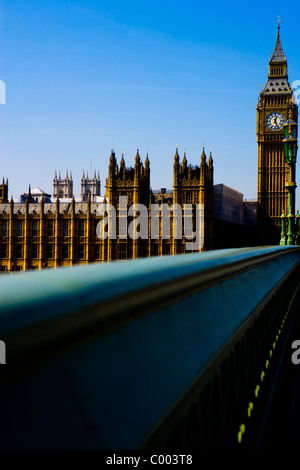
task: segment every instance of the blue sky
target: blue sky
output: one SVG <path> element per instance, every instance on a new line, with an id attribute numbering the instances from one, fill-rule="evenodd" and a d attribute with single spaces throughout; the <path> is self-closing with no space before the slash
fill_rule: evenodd
<path id="1" fill-rule="evenodd" d="M 0 105 L 0 150 L 1 176 L 8 177 L 10 193 L 15 199 L 29 187 L 38 186 L 52 194 L 52 182 L 55 169 L 65 175 L 66 169 L 72 170 L 75 196 L 79 196 L 82 170 L 99 170 L 103 195 L 110 151 L 114 147 L 118 160 L 123 152 L 127 167 L 133 165 L 137 147 L 143 160 L 148 150 L 151 168 L 151 184 L 153 188 L 172 187 L 173 158 L 177 144 L 181 158 L 185 148 L 189 164 L 199 164 L 203 143 L 208 155 L 211 148 L 215 167 L 214 181 L 238 189 L 247 199 L 256 198 L 257 180 L 256 107 L 261 83 L 266 84 L 268 59 L 274 48 L 277 30 L 277 16 L 281 16 L 281 35 L 283 48 L 288 60 L 289 81 L 300 80 L 300 38 L 298 32 L 300 6 L 295 2 L 288 8 L 281 2 L 202 2 L 193 0 L 151 1 L 114 0 L 114 2 L 87 0 L 60 1 L 3 0 L 0 8 L 1 30 L 0 79 L 6 82 L 6 105 Z"/>

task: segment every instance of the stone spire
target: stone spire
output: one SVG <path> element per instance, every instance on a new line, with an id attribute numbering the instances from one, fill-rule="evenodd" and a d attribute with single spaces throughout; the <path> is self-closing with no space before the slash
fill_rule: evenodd
<path id="1" fill-rule="evenodd" d="M 206 156 L 204 146 L 203 149 L 201 157 L 201 164 L 205 164 L 206 162 Z"/>
<path id="2" fill-rule="evenodd" d="M 110 163 L 114 164 L 115 162 L 115 153 L 113 149 L 114 148 L 111 148 Z"/>
<path id="3" fill-rule="evenodd" d="M 270 63 L 275 62 L 285 62 L 286 60 L 286 58 L 283 52 L 280 35 L 280 25 L 281 21 L 279 16 L 278 18 L 278 26 L 277 37 L 274 50 L 272 55 L 270 59 Z"/>
<path id="4" fill-rule="evenodd" d="M 179 157 L 178 148 L 176 145 L 176 150 L 174 158 L 174 164 L 179 164 Z"/>
<path id="5" fill-rule="evenodd" d="M 123 152 L 121 157 L 120 164 L 120 168 L 125 168 L 125 162 Z"/>
<path id="6" fill-rule="evenodd" d="M 141 166 L 141 162 L 138 148 L 135 159 L 134 172 L 134 178 L 135 182 L 139 181 L 140 177 Z M 139 201 L 135 200 L 134 200 L 135 203 Z"/>
<path id="7" fill-rule="evenodd" d="M 260 97 L 274 95 L 278 95 L 291 94 L 292 92 L 290 85 L 288 81 L 287 66 L 287 61 L 282 48 L 280 33 L 280 20 L 278 16 L 278 26 L 277 37 L 274 50 L 269 62 L 268 79 L 266 84 L 260 94 Z"/>
<path id="8" fill-rule="evenodd" d="M 182 167 L 182 171 L 185 171 L 187 164 L 186 154 L 184 151 L 184 155 L 181 166 Z"/>
<path id="9" fill-rule="evenodd" d="M 135 159 L 135 165 L 138 165 L 140 163 L 140 159 L 139 150 L 138 148 L 137 151 Z"/>

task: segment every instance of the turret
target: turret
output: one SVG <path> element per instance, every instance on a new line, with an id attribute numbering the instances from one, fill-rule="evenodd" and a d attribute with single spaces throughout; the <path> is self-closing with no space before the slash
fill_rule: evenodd
<path id="1" fill-rule="evenodd" d="M 178 169 L 179 165 L 179 158 L 178 149 L 176 146 L 176 150 L 174 158 L 174 169 L 176 165 L 177 169 Z"/>
<path id="2" fill-rule="evenodd" d="M 6 179 L 6 184 L 3 176 L 3 180 L 1 185 L 0 183 L 0 203 L 8 203 L 8 179 Z"/>
<path id="3" fill-rule="evenodd" d="M 109 182 L 111 185 L 115 178 L 116 160 L 114 151 L 111 148 L 111 153 L 109 161 L 109 172 L 108 170 L 109 178 Z"/>
<path id="4" fill-rule="evenodd" d="M 210 155 L 208 161 L 208 169 L 209 177 L 212 183 L 213 181 L 213 165 L 212 152 L 210 152 Z"/>
<path id="5" fill-rule="evenodd" d="M 206 162 L 206 156 L 205 151 L 203 146 L 203 150 L 201 156 L 201 165 L 204 165 Z"/>
<path id="6" fill-rule="evenodd" d="M 122 154 L 122 155 L 120 163 L 120 175 L 122 179 L 124 179 L 125 173 L 125 163 L 123 153 Z"/>
<path id="7" fill-rule="evenodd" d="M 182 170 L 183 174 L 185 170 L 187 166 L 187 164 L 186 154 L 184 151 L 184 155 L 181 166 Z"/>
<path id="8" fill-rule="evenodd" d="M 148 152 L 146 155 L 146 156 L 144 168 L 145 168 L 145 173 L 146 177 L 149 177 L 150 171 L 150 164 L 148 156 Z"/>
<path id="9" fill-rule="evenodd" d="M 10 213 L 12 216 L 13 212 L 14 204 L 13 198 L 11 195 L 10 204 Z"/>
<path id="10" fill-rule="evenodd" d="M 135 158 L 134 173 L 134 177 L 135 181 L 140 179 L 140 169 L 141 163 L 140 159 L 139 150 L 137 149 L 136 157 Z"/>

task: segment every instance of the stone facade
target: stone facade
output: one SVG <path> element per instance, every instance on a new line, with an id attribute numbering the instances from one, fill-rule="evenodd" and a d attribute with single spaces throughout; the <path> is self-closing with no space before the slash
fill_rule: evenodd
<path id="1" fill-rule="evenodd" d="M 4 202 L 0 203 L 0 270 L 9 272 L 32 269 L 53 268 L 78 264 L 173 254 L 212 249 L 213 183 L 213 162 L 211 154 L 207 162 L 204 149 L 198 166 L 187 165 L 185 154 L 181 163 L 177 148 L 174 159 L 173 190 L 167 193 L 163 188 L 160 192 L 152 191 L 150 184 L 150 163 L 147 155 L 144 164 L 137 150 L 134 167 L 126 167 L 123 155 L 118 166 L 114 151 L 110 155 L 105 197 L 102 202 L 93 202 L 90 192 L 87 201 L 75 202 L 73 195 L 70 203 L 67 199 L 72 187 L 68 185 L 69 177 L 63 181 L 55 176 L 55 202 L 47 203 L 42 199 L 40 203 L 32 203 L 28 197 L 24 203 Z M 109 216 L 109 207 L 113 207 L 116 217 L 116 237 L 110 237 L 108 232 L 99 232 L 99 225 L 104 229 L 106 221 Z M 202 240 L 198 248 L 187 249 L 191 234 L 198 222 L 202 229 Z M 137 225 L 138 215 L 143 207 L 147 212 L 147 223 L 148 229 L 146 238 L 139 237 L 139 229 Z M 163 210 L 168 211 L 170 227 L 168 234 L 164 236 Z M 190 233 L 185 231 L 185 212 L 189 211 Z M 134 223 L 136 238 L 128 236 L 127 228 Z M 174 210 L 181 209 L 180 218 L 176 218 Z M 126 203 L 125 207 L 120 207 L 120 196 Z M 154 229 L 151 224 L 151 220 L 157 218 Z M 177 224 L 181 226 L 181 232 L 178 236 Z M 201 206 L 202 212 L 197 211 L 197 205 Z M 60 190 L 65 195 L 66 203 L 61 195 Z"/>

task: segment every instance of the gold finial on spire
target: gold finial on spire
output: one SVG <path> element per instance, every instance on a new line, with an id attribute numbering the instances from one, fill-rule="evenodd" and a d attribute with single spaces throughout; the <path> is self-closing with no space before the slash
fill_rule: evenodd
<path id="1" fill-rule="evenodd" d="M 281 21 L 280 16 L 278 16 L 278 21 L 277 19 L 278 27 L 278 31 L 280 29 L 280 25 Z"/>

